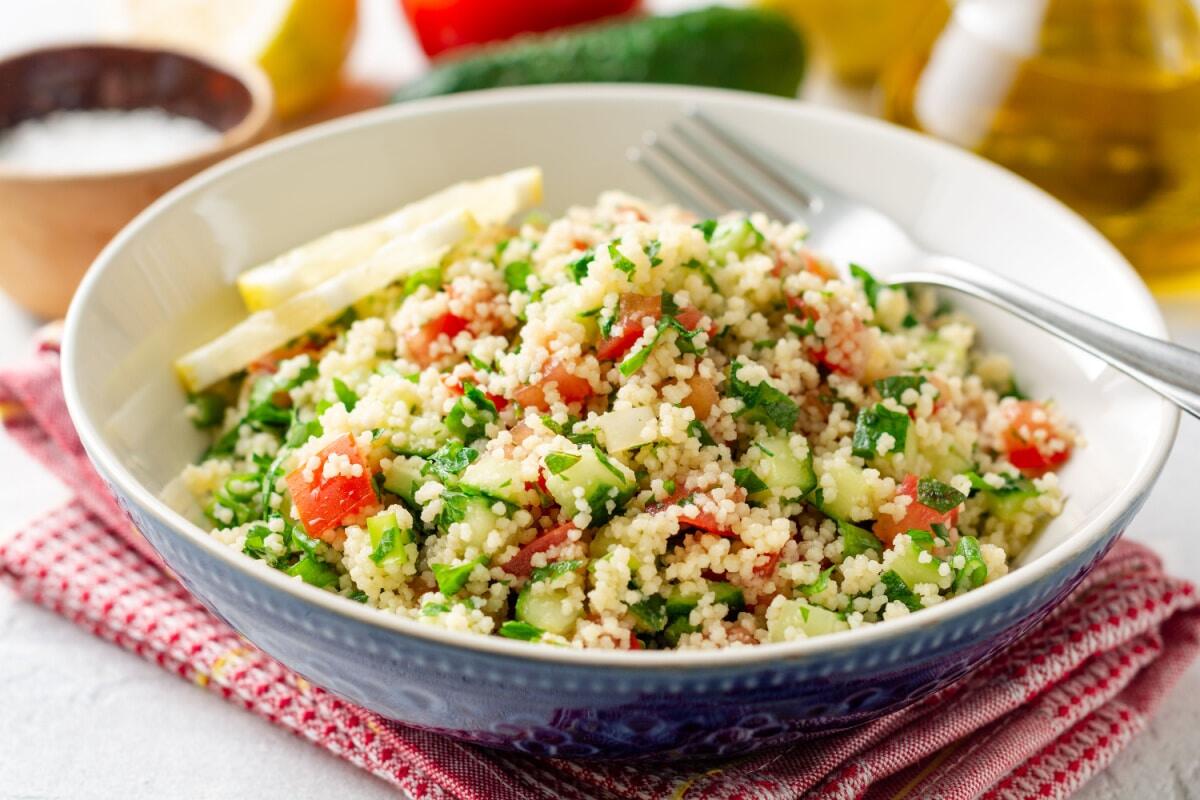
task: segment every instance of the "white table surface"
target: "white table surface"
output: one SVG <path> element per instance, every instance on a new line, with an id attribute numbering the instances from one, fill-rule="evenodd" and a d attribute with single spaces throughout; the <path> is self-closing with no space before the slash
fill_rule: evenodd
<path id="1" fill-rule="evenodd" d="M 244 797 L 297 800 L 333 796 L 368 800 L 398 796 L 389 786 L 209 693 L 80 630 L 55 615 L 16 598 L 5 586 L 0 589 L 0 800 L 41 800 L 45 798 L 145 800 Z M 1200 663 L 1185 675 L 1147 731 L 1119 756 L 1114 766 L 1079 793 L 1080 800 L 1189 800 L 1200 797 Z M 1200 582 L 1200 552 L 1196 549 L 1192 504 L 1200 470 L 1200 426 L 1188 418 L 1164 475 L 1128 535 L 1153 546 L 1178 574 Z M 0 433 L 0 537 L 66 497 L 63 488 Z M 89 0 L 47 0 L 39 4 L 0 3 L 0 49 L 94 30 L 96 6 Z M 410 73 L 421 61 L 399 28 L 391 0 L 363 0 L 363 27 L 378 39 L 355 51 L 356 71 L 390 81 Z M 28 353 L 31 334 L 39 324 L 0 293 L 0 365 L 13 363 Z M 1200 348 L 1200 299 L 1166 308 L 1174 337 Z M 683 6 L 690 0 L 659 0 L 655 7 Z"/>

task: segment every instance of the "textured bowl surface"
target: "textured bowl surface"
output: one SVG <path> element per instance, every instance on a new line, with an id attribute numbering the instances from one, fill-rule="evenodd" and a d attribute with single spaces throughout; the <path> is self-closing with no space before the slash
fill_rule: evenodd
<path id="1" fill-rule="evenodd" d="M 1015 177 L 962 152 L 886 125 L 793 102 L 681 88 L 567 86 L 483 93 L 390 108 L 326 125 L 258 148 L 199 176 L 156 203 L 113 242 L 90 272 L 69 314 L 63 371 L 69 407 L 89 453 L 134 519 L 192 592 L 247 638 L 315 683 L 392 718 L 488 744 L 568 757 L 704 756 L 739 752 L 844 728 L 902 707 L 957 678 L 1041 619 L 1110 546 L 1144 500 L 1171 446 L 1178 415 L 1168 404 L 1086 355 L 985 307 L 962 302 L 979 320 L 987 346 L 1012 354 L 1023 387 L 1058 401 L 1088 439 L 1061 475 L 1069 500 L 1065 513 L 1045 530 L 1014 572 L 962 598 L 898 621 L 814 640 L 723 652 L 587 652 L 444 632 L 389 616 L 305 586 L 222 546 L 159 498 L 166 485 L 205 445 L 183 416 L 184 397 L 168 366 L 175 356 L 221 331 L 243 314 L 233 286 L 234 275 L 254 263 L 333 228 L 364 219 L 455 181 L 534 163 L 547 169 L 547 211 L 556 212 L 615 187 L 658 198 L 658 193 L 623 157 L 645 129 L 665 126 L 692 102 L 896 218 L 928 247 L 962 256 L 1143 332 L 1163 334 L 1162 322 L 1148 293 L 1125 262 L 1103 239 L 1063 207 Z"/>

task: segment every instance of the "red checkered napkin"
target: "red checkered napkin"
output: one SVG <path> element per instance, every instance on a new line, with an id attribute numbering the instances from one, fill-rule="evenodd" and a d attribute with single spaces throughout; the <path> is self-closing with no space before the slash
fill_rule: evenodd
<path id="1" fill-rule="evenodd" d="M 1035 631 L 979 671 L 928 700 L 857 729 L 785 750 L 692 769 L 573 763 L 491 751 L 392 723 L 316 688 L 254 648 L 209 613 L 172 578 L 114 504 L 88 463 L 66 414 L 59 382 L 57 348 L 48 340 L 30 365 L 0 374 L 0 404 L 8 431 L 75 491 L 74 499 L 0 543 L 0 575 L 22 596 L 51 609 L 85 628 L 307 739 L 421 799 L 502 800 L 521 798 L 726 800 L 935 798 L 939 800 L 1065 798 L 1104 767 L 1141 729 L 1200 647 L 1200 610 L 1193 585 L 1165 575 L 1157 558 L 1142 546 L 1120 542 L 1083 584 Z"/>

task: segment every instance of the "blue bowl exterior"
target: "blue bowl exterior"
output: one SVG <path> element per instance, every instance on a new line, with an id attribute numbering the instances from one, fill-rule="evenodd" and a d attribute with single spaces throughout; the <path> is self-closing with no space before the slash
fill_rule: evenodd
<path id="1" fill-rule="evenodd" d="M 284 592 L 228 565 L 114 487 L 124 508 L 186 587 L 205 605 L 257 646 L 313 683 L 388 718 L 482 744 L 539 755 L 576 758 L 705 757 L 734 755 L 848 728 L 905 707 L 957 679 L 1026 632 L 1060 602 L 1105 553 L 1140 506 L 1143 496 L 1092 546 L 1018 595 L 1003 595 L 972 614 L 913 631 L 912 635 L 838 652 L 755 663 L 680 670 L 589 666 L 528 660 L 425 640 L 344 617 Z"/>

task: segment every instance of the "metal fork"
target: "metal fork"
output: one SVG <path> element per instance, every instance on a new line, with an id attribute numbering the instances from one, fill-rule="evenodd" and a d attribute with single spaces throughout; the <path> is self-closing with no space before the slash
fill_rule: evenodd
<path id="1" fill-rule="evenodd" d="M 888 283 L 942 287 L 971 295 L 1006 310 L 1092 354 L 1167 398 L 1192 416 L 1200 418 L 1200 353 L 1124 328 L 1060 302 L 965 260 L 923 250 L 894 220 L 795 167 L 699 109 L 691 109 L 670 128 L 670 136 L 647 132 L 642 146 L 631 149 L 628 156 L 679 203 L 712 218 L 730 210 L 761 210 L 776 218 L 804 221 L 810 229 L 808 241 L 815 250 L 836 257 L 851 253 L 864 265 L 880 260 L 900 265 L 900 271 L 887 275 Z"/>

